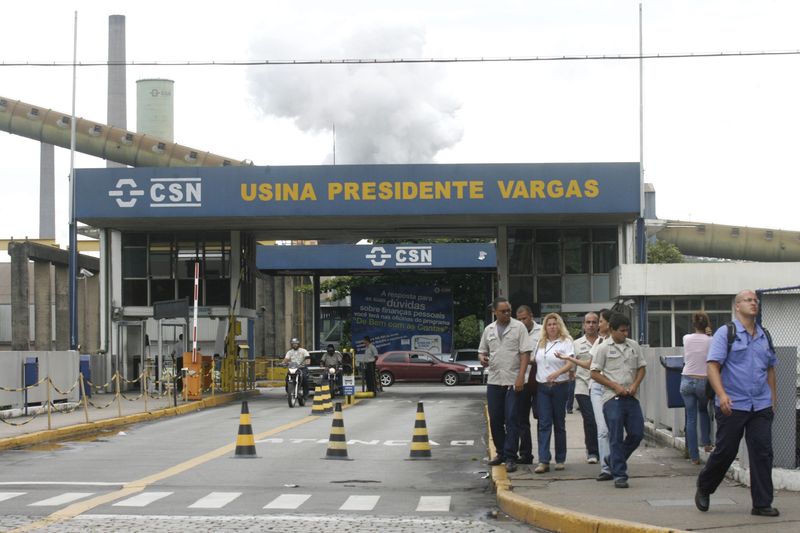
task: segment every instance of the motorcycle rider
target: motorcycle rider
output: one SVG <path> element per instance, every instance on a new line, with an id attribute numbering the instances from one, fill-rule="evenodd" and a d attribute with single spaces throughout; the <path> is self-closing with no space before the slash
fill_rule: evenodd
<path id="1" fill-rule="evenodd" d="M 328 344 L 325 353 L 322 355 L 320 363 L 327 374 L 328 369 L 332 367 L 336 369 L 336 385 L 340 390 L 342 386 L 341 379 L 341 373 L 343 358 L 342 354 L 338 351 L 336 351 L 333 344 Z"/>
<path id="2" fill-rule="evenodd" d="M 308 371 L 307 366 L 310 361 L 310 356 L 307 350 L 301 347 L 299 339 L 293 337 L 290 342 L 291 348 L 286 354 L 284 360 L 284 364 L 288 364 L 292 361 L 298 365 L 302 378 L 302 384 L 304 397 L 308 397 L 309 386 L 308 381 Z M 286 382 L 288 391 L 288 373 L 287 375 Z"/>

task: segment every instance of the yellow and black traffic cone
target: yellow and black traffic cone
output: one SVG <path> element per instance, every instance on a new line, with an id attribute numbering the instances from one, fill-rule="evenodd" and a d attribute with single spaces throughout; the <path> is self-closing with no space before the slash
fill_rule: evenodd
<path id="1" fill-rule="evenodd" d="M 234 457 L 239 458 L 257 458 L 253 433 L 247 401 L 243 401 L 241 411 L 239 428 L 238 432 Z"/>
<path id="2" fill-rule="evenodd" d="M 333 405 L 331 397 L 329 385 L 322 384 L 321 388 L 321 392 L 323 405 L 323 410 L 325 414 L 333 412 Z"/>
<path id="3" fill-rule="evenodd" d="M 335 408 L 329 440 L 328 446 L 325 459 L 350 460 L 347 453 L 345 432 L 341 402 L 336 402 Z"/>
<path id="4" fill-rule="evenodd" d="M 423 403 L 418 401 L 415 423 L 410 452 L 410 459 L 426 459 L 432 457 L 428 436 L 424 412 Z"/>
<path id="5" fill-rule="evenodd" d="M 322 392 L 321 387 L 317 385 L 314 390 L 314 398 L 313 402 L 311 415 L 318 416 L 325 414 L 324 400 Z"/>

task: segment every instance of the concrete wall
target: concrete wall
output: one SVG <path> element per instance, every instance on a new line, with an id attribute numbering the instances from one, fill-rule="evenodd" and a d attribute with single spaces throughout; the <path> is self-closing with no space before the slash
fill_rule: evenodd
<path id="1" fill-rule="evenodd" d="M 639 264 L 622 264 L 611 271 L 611 295 L 625 296 L 733 295 L 745 288 L 759 289 L 800 285 L 800 263 L 742 263 L 728 262 L 724 263 Z"/>

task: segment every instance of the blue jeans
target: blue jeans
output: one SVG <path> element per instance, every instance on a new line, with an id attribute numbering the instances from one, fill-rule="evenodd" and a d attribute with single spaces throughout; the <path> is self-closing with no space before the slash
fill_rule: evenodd
<path id="1" fill-rule="evenodd" d="M 517 394 L 512 386 L 496 385 L 488 384 L 487 389 L 487 401 L 490 420 L 490 428 L 498 456 L 506 460 L 512 460 L 516 461 L 519 437 L 517 420 L 516 403 Z"/>
<path id="2" fill-rule="evenodd" d="M 708 410 L 708 399 L 706 395 L 706 379 L 687 376 L 681 376 L 680 393 L 684 400 L 686 420 L 686 446 L 692 460 L 699 460 L 697 424 L 699 417 L 700 429 L 700 444 L 704 446 L 710 444 L 710 424 Z"/>
<path id="3" fill-rule="evenodd" d="M 627 460 L 640 443 L 644 434 L 644 422 L 642 410 L 637 399 L 630 396 L 622 396 L 610 399 L 604 403 L 603 410 L 608 428 L 610 447 L 610 459 L 611 473 L 615 480 L 622 479 L 627 481 Z"/>
<path id="4" fill-rule="evenodd" d="M 550 463 L 551 458 L 550 447 L 550 438 L 554 428 L 555 436 L 555 457 L 556 463 L 564 463 L 566 459 L 567 445 L 565 420 L 566 416 L 566 401 L 568 393 L 568 382 L 561 382 L 551 386 L 539 382 L 537 394 L 538 418 L 537 430 L 539 459 L 539 463 Z"/>

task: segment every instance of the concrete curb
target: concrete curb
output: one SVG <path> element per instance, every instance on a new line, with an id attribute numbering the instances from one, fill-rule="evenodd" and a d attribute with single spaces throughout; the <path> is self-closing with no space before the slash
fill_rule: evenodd
<path id="1" fill-rule="evenodd" d="M 78 424 L 11 437 L 0 439 L 0 450 L 29 446 L 42 443 L 67 439 L 72 437 L 89 435 L 100 431 L 142 422 L 154 420 L 169 416 L 176 416 L 240 400 L 255 395 L 259 395 L 258 391 L 239 392 L 219 394 L 202 400 L 174 407 L 165 408 L 153 411 L 137 413 L 120 417 L 104 419 L 93 422 Z"/>
<path id="2" fill-rule="evenodd" d="M 504 466 L 493 466 L 491 470 L 491 479 L 496 491 L 496 499 L 499 507 L 504 513 L 521 522 L 551 531 L 567 533 L 679 533 L 683 530 L 654 526 L 640 523 L 602 517 L 553 506 L 513 493 L 513 484 L 509 479 Z M 492 438 L 487 407 L 485 411 L 488 435 L 489 458 L 496 456 L 496 449 Z"/>

